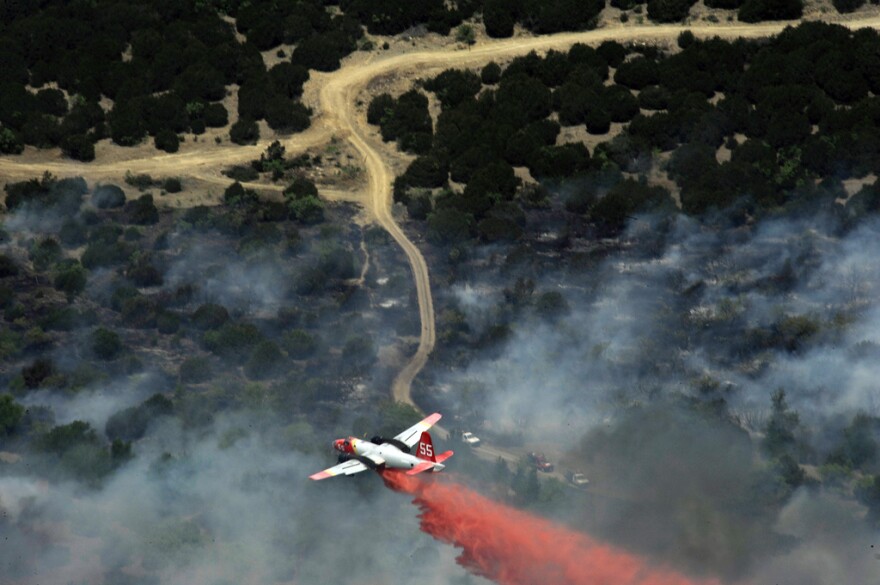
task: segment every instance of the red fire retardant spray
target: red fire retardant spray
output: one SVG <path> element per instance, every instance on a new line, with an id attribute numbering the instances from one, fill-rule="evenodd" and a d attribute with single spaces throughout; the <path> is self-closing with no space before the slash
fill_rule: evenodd
<path id="1" fill-rule="evenodd" d="M 425 475 L 410 476 L 394 471 L 385 471 L 382 475 L 387 486 L 397 491 L 412 495 L 415 503 L 421 510 L 420 518 L 422 530 L 436 539 L 463 549 L 457 561 L 470 572 L 504 585 L 721 585 L 718 580 L 695 580 L 669 569 L 652 565 L 635 555 L 599 542 L 589 536 L 563 527 L 547 520 L 493 501 L 459 484 L 437 477 Z"/>

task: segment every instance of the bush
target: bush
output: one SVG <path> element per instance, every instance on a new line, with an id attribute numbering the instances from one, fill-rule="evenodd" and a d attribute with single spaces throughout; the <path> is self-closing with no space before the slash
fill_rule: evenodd
<path id="1" fill-rule="evenodd" d="M 180 327 L 180 318 L 174 313 L 167 311 L 162 311 L 158 314 L 156 323 L 159 333 L 167 335 L 177 333 Z"/>
<path id="2" fill-rule="evenodd" d="M 127 208 L 130 223 L 137 225 L 149 225 L 156 224 L 159 219 L 159 214 L 151 194 L 146 194 L 127 204 Z"/>
<path id="3" fill-rule="evenodd" d="M 121 318 L 122 324 L 126 327 L 140 329 L 148 329 L 156 326 L 157 314 L 157 306 L 151 301 L 142 295 L 138 295 L 123 302 L 121 313 Z"/>
<path id="4" fill-rule="evenodd" d="M 210 359 L 203 356 L 199 356 L 186 359 L 181 364 L 179 368 L 179 378 L 182 383 L 196 384 L 206 382 L 212 378 L 213 374 Z"/>
<path id="5" fill-rule="evenodd" d="M 95 160 L 95 150 L 93 141 L 88 136 L 79 134 L 67 136 L 61 142 L 62 152 L 67 156 L 73 159 L 84 162 L 89 162 Z"/>
<path id="6" fill-rule="evenodd" d="M 242 361 L 251 349 L 264 339 L 257 328 L 253 324 L 228 322 L 218 329 L 206 332 L 203 339 L 206 348 L 213 353 L 221 357 L 238 361 Z"/>
<path id="7" fill-rule="evenodd" d="M 180 142 L 176 133 L 169 129 L 163 129 L 157 133 L 154 139 L 155 148 L 170 153 L 178 152 Z"/>
<path id="8" fill-rule="evenodd" d="M 234 123 L 230 130 L 230 140 L 235 143 L 240 145 L 255 144 L 260 138 L 259 128 L 256 122 L 249 119 L 243 118 Z"/>
<path id="9" fill-rule="evenodd" d="M 44 381 L 56 374 L 53 362 L 49 359 L 43 358 L 38 358 L 29 366 L 23 367 L 21 372 L 25 387 L 29 389 L 36 389 L 40 387 Z"/>
<path id="10" fill-rule="evenodd" d="M 740 21 L 752 23 L 768 20 L 788 20 L 800 18 L 803 12 L 803 0 L 745 0 L 738 12 L 738 17 Z"/>
<path id="11" fill-rule="evenodd" d="M 482 83 L 488 85 L 495 85 L 501 80 L 501 68 L 496 62 L 489 62 L 481 71 L 480 77 Z"/>
<path id="12" fill-rule="evenodd" d="M 122 353 L 123 345 L 119 336 L 114 332 L 105 328 L 99 328 L 92 333 L 91 340 L 91 347 L 93 352 L 99 359 L 107 361 L 114 360 Z"/>
<path id="13" fill-rule="evenodd" d="M 0 278 L 13 277 L 19 274 L 20 270 L 16 262 L 6 254 L 0 254 Z"/>
<path id="14" fill-rule="evenodd" d="M 68 218 L 64 220 L 59 231 L 59 238 L 62 245 L 67 248 L 74 248 L 80 246 L 86 242 L 86 230 L 84 225 L 75 219 Z"/>
<path id="15" fill-rule="evenodd" d="M 276 374 L 283 360 L 283 355 L 277 345 L 270 341 L 263 341 L 256 346 L 244 368 L 245 373 L 249 378 L 260 380 L 272 377 Z"/>
<path id="16" fill-rule="evenodd" d="M 168 193 L 179 193 L 182 189 L 182 184 L 180 179 L 175 177 L 170 178 L 166 178 L 162 184 L 162 188 Z"/>
<path id="17" fill-rule="evenodd" d="M 156 418 L 163 416 L 170 416 L 173 412 L 173 403 L 167 398 L 161 394 L 156 394 L 138 406 L 124 409 L 112 415 L 107 421 L 105 428 L 105 435 L 114 442 L 114 449 L 122 441 L 134 441 L 140 439 L 144 436 L 151 421 Z"/>
<path id="18" fill-rule="evenodd" d="M 193 314 L 191 318 L 193 325 L 199 329 L 204 330 L 211 330 L 219 328 L 229 320 L 229 314 L 224 306 L 211 303 L 207 303 L 200 306 Z"/>
<path id="19" fill-rule="evenodd" d="M 87 272 L 79 262 L 74 261 L 70 263 L 60 267 L 54 278 L 53 284 L 56 289 L 65 293 L 69 301 L 83 291 L 87 283 Z"/>
<path id="20" fill-rule="evenodd" d="M 4 394 L 0 396 L 0 436 L 7 436 L 12 434 L 16 431 L 25 412 L 24 407 L 16 403 L 11 395 Z"/>
<path id="21" fill-rule="evenodd" d="M 204 124 L 208 127 L 220 128 L 225 127 L 228 123 L 228 113 L 225 107 L 220 103 L 210 103 L 203 109 Z"/>
<path id="22" fill-rule="evenodd" d="M 126 197 L 124 192 L 120 187 L 110 184 L 105 185 L 98 185 L 93 192 L 91 201 L 94 206 L 100 209 L 113 209 L 121 207 L 126 203 Z"/>
<path id="23" fill-rule="evenodd" d="M 301 329 L 296 329 L 285 334 L 282 341 L 284 348 L 292 359 L 303 359 L 308 357 L 314 353 L 318 344 L 316 337 Z"/>

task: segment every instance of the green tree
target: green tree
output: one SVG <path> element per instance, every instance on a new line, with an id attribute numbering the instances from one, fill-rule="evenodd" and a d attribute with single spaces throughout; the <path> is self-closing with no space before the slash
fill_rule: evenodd
<path id="1" fill-rule="evenodd" d="M 240 118 L 230 129 L 230 140 L 236 144 L 242 145 L 255 144 L 259 139 L 260 135 L 257 123 L 253 120 L 245 118 Z"/>
<path id="2" fill-rule="evenodd" d="M 91 336 L 91 346 L 93 351 L 98 358 L 107 361 L 115 359 L 122 353 L 123 347 L 120 337 L 114 332 L 102 327 L 95 330 Z"/>
<path id="3" fill-rule="evenodd" d="M 4 394 L 0 396 L 0 435 L 5 436 L 13 434 L 18 427 L 25 411 L 24 407 L 16 403 L 11 395 Z"/>
<path id="4" fill-rule="evenodd" d="M 779 457 L 792 451 L 796 443 L 795 432 L 799 425 L 799 415 L 794 411 L 790 410 L 787 404 L 785 391 L 780 388 L 772 395 L 772 410 L 765 429 L 765 436 L 762 442 L 762 446 L 768 454 L 774 457 Z"/>
<path id="5" fill-rule="evenodd" d="M 178 152 L 180 142 L 176 133 L 169 129 L 163 129 L 156 133 L 154 140 L 155 147 L 160 150 L 170 153 Z"/>
<path id="6" fill-rule="evenodd" d="M 289 356 L 294 359 L 303 359 L 308 357 L 314 353 L 318 344 L 317 340 L 313 335 L 302 329 L 296 329 L 284 334 L 282 343 Z"/>
<path id="7" fill-rule="evenodd" d="M 284 357 L 277 345 L 273 342 L 267 340 L 258 344 L 252 352 L 248 361 L 245 365 L 244 369 L 247 376 L 252 379 L 263 380 L 272 377 L 277 374 Z"/>

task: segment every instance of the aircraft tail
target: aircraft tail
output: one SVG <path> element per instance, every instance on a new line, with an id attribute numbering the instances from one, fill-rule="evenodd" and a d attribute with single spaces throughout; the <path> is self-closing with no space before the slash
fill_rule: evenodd
<path id="1" fill-rule="evenodd" d="M 450 450 L 438 455 L 435 452 L 430 434 L 426 431 L 423 431 L 420 438 L 417 448 L 416 455 L 419 459 L 422 459 L 425 463 L 418 465 L 412 472 L 417 473 L 430 469 L 438 471 L 444 468 L 442 462 L 446 460 L 452 456 L 454 452 Z M 434 465 L 427 465 L 431 463 Z"/>

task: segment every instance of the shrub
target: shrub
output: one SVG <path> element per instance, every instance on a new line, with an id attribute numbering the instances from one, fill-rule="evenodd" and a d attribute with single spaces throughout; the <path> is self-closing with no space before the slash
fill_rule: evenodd
<path id="1" fill-rule="evenodd" d="M 126 201 L 126 197 L 124 192 L 120 187 L 110 184 L 105 185 L 98 185 L 93 192 L 91 201 L 94 206 L 100 209 L 110 209 L 122 207 Z"/>
<path id="2" fill-rule="evenodd" d="M 255 144 L 259 139 L 260 135 L 258 126 L 256 122 L 250 119 L 242 118 L 230 127 L 230 140 L 235 143 L 240 145 Z"/>
<path id="3" fill-rule="evenodd" d="M 88 136 L 79 134 L 67 136 L 61 142 L 62 152 L 67 156 L 73 159 L 84 162 L 89 162 L 95 160 L 95 150 L 93 141 Z"/>
<path id="4" fill-rule="evenodd" d="M 127 211 L 129 215 L 129 221 L 136 225 L 151 225 L 157 223 L 159 219 L 158 209 L 155 206 L 152 194 L 145 194 L 137 199 L 127 204 Z"/>
<path id="5" fill-rule="evenodd" d="M 249 351 L 263 339 L 259 331 L 254 325 L 246 323 L 234 323 L 228 322 L 218 329 L 206 332 L 203 338 L 204 344 L 211 352 L 224 358 L 242 361 Z"/>
<path id="6" fill-rule="evenodd" d="M 206 382 L 212 378 L 213 374 L 209 357 L 200 356 L 184 359 L 179 368 L 179 377 L 181 382 L 195 384 Z"/>
<path id="7" fill-rule="evenodd" d="M 102 327 L 93 332 L 91 338 L 91 346 L 94 353 L 98 358 L 107 361 L 115 359 L 120 355 L 123 349 L 123 345 L 119 336 L 114 332 Z"/>
<path id="8" fill-rule="evenodd" d="M 161 187 L 168 193 L 179 193 L 182 189 L 182 184 L 180 179 L 175 177 L 171 177 L 165 179 Z"/>
<path id="9" fill-rule="evenodd" d="M 179 330 L 180 324 L 180 318 L 174 313 L 167 311 L 161 311 L 157 317 L 157 328 L 159 332 L 166 335 L 175 333 Z"/>
<path id="10" fill-rule="evenodd" d="M 16 262 L 6 254 L 0 254 L 0 278 L 17 276 L 19 274 L 20 270 Z"/>
<path id="11" fill-rule="evenodd" d="M 318 345 L 316 337 L 301 329 L 296 329 L 284 334 L 282 342 L 284 347 L 290 357 L 294 359 L 303 359 L 313 354 Z"/>
<path id="12" fill-rule="evenodd" d="M 191 317 L 193 325 L 202 330 L 210 330 L 219 328 L 229 320 L 229 314 L 224 306 L 211 303 L 206 303 L 197 308 Z"/>
<path id="13" fill-rule="evenodd" d="M 68 248 L 74 248 L 86 243 L 86 233 L 85 226 L 80 222 L 74 219 L 69 218 L 64 220 L 59 231 L 59 238 L 62 245 Z"/>
<path id="14" fill-rule="evenodd" d="M 22 377 L 26 388 L 31 389 L 35 389 L 40 387 L 44 381 L 56 374 L 54 364 L 50 359 L 42 358 L 37 358 L 30 366 L 22 367 Z"/>
<path id="15" fill-rule="evenodd" d="M 178 152 L 180 142 L 176 133 L 169 129 L 163 129 L 157 133 L 154 139 L 155 148 L 170 153 Z"/>
<path id="16" fill-rule="evenodd" d="M 256 346 L 251 355 L 244 369 L 247 376 L 252 379 L 258 379 L 260 380 L 272 377 L 276 374 L 283 360 L 283 355 L 277 345 L 270 341 L 263 341 Z"/>
<path id="17" fill-rule="evenodd" d="M 53 284 L 56 289 L 64 293 L 67 297 L 69 301 L 83 291 L 87 283 L 87 272 L 79 262 L 73 261 L 60 267 L 54 278 Z"/>
<path id="18" fill-rule="evenodd" d="M 7 436 L 12 434 L 16 431 L 25 412 L 24 407 L 16 403 L 11 395 L 4 394 L 0 396 L 0 436 Z"/>
<path id="19" fill-rule="evenodd" d="M 481 83 L 488 85 L 495 85 L 501 80 L 501 67 L 493 61 L 484 66 L 480 73 Z"/>

